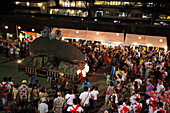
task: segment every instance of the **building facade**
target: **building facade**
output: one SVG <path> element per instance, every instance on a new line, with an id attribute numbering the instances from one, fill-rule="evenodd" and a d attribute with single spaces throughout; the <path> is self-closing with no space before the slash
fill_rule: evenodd
<path id="1" fill-rule="evenodd" d="M 24 13 L 39 14 L 58 15 L 65 16 L 82 17 L 80 18 L 86 17 L 90 18 L 92 20 L 97 21 L 101 20 L 106 21 L 111 21 L 115 23 L 122 23 L 126 22 L 139 23 L 151 23 L 157 25 L 161 24 L 163 25 L 167 25 L 170 21 L 170 10 L 168 0 L 163 2 L 156 2 L 152 0 L 100 0 L 30 0 L 28 1 L 22 0 L 18 1 L 15 1 L 15 8 L 13 11 L 16 13 Z"/>

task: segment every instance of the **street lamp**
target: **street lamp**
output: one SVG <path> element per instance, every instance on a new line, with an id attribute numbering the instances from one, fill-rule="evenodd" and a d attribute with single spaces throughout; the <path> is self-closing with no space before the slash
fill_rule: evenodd
<path id="1" fill-rule="evenodd" d="M 141 39 L 141 37 L 138 37 L 138 39 Z"/>
<path id="2" fill-rule="evenodd" d="M 32 30 L 33 31 L 35 31 L 34 27 Z"/>
<path id="3" fill-rule="evenodd" d="M 5 29 L 8 29 L 8 26 L 5 26 Z"/>
<path id="4" fill-rule="evenodd" d="M 163 42 L 163 40 L 161 39 L 158 41 Z"/>
<path id="5" fill-rule="evenodd" d="M 18 26 L 18 29 L 21 29 L 21 26 Z"/>

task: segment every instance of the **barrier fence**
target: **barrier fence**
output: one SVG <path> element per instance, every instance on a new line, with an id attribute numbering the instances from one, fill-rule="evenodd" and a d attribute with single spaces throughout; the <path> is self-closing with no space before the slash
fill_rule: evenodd
<path id="1" fill-rule="evenodd" d="M 65 77 L 69 82 L 78 83 L 81 79 L 78 75 L 74 74 L 66 73 L 58 71 L 46 69 L 41 69 L 30 67 L 29 67 L 18 65 L 18 71 L 24 71 L 26 73 L 32 72 L 30 73 L 33 74 L 37 73 L 37 75 L 42 77 L 46 77 L 47 81 L 47 82 L 51 82 L 52 81 L 52 77 L 53 78 L 57 79 L 60 78 L 61 74 L 60 76 L 60 73 L 64 73 L 63 77 Z"/>

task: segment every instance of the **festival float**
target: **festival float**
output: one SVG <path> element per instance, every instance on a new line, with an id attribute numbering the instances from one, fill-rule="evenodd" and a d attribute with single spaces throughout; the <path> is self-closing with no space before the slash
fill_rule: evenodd
<path id="1" fill-rule="evenodd" d="M 19 63 L 18 65 L 19 71 L 23 71 L 27 73 L 36 74 L 40 76 L 47 77 L 47 81 L 50 82 L 51 82 L 52 78 L 60 78 L 60 76 L 64 74 L 64 76 L 69 82 L 73 82 L 77 83 L 78 82 L 84 77 L 86 77 L 86 74 L 89 70 L 89 66 L 84 61 L 84 54 L 76 47 L 73 44 L 59 40 L 58 39 L 58 38 L 61 39 L 61 36 L 58 36 L 58 34 L 56 30 L 55 34 L 50 34 L 47 29 L 46 29 L 42 31 L 43 36 L 40 37 L 36 39 L 31 43 L 30 44 L 29 51 L 30 55 L 26 58 L 25 58 L 18 62 Z"/>

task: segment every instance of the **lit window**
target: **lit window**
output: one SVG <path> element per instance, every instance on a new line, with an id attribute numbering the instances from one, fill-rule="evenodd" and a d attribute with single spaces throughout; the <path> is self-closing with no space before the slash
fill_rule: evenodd
<path id="1" fill-rule="evenodd" d="M 17 5 L 21 3 L 18 1 L 15 2 L 16 6 Z"/>
<path id="2" fill-rule="evenodd" d="M 31 4 L 28 2 L 26 2 L 26 5 L 29 6 Z"/>
<path id="3" fill-rule="evenodd" d="M 42 3 L 37 3 L 40 8 L 42 5 Z"/>

